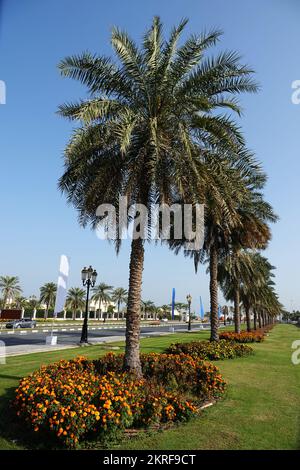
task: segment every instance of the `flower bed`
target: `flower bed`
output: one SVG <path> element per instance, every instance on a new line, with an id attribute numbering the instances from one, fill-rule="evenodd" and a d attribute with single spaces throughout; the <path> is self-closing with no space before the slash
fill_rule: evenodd
<path id="1" fill-rule="evenodd" d="M 142 355 L 144 377 L 141 381 L 126 373 L 121 373 L 119 365 L 122 364 L 123 357 L 109 354 L 96 361 L 88 361 L 84 357 L 69 361 L 63 361 L 44 367 L 21 380 L 15 396 L 14 405 L 18 415 L 33 430 L 41 433 L 43 437 L 52 436 L 62 445 L 69 448 L 76 447 L 84 440 L 94 438 L 104 441 L 131 427 L 147 427 L 151 425 L 172 422 L 185 421 L 197 412 L 197 407 L 200 401 L 221 396 L 225 389 L 225 383 L 217 368 L 211 364 L 200 361 L 185 355 L 173 355 L 159 354 Z"/>
<path id="2" fill-rule="evenodd" d="M 232 341 L 226 341 L 225 339 L 221 339 L 221 340 L 217 342 L 201 341 L 197 341 L 186 343 L 180 343 L 172 344 L 166 351 L 166 353 L 171 354 L 187 354 L 195 358 L 206 360 L 215 360 L 230 359 L 249 355 L 253 353 L 253 349 L 250 347 L 242 344 L 238 344 Z"/>
<path id="3" fill-rule="evenodd" d="M 225 383 L 217 367 L 198 358 L 194 358 L 186 354 L 158 354 L 152 353 L 150 354 L 141 354 L 141 362 L 143 374 L 145 378 L 158 384 L 162 384 L 167 390 L 185 392 L 194 394 L 201 399 L 216 398 L 224 393 Z M 110 371 L 117 373 L 121 373 L 123 362 L 123 354 L 116 355 L 112 352 L 93 362 L 99 374 L 104 374 Z"/>
<path id="4" fill-rule="evenodd" d="M 251 332 L 242 331 L 241 333 L 230 332 L 226 332 L 220 333 L 219 338 L 223 340 L 228 341 L 239 343 L 245 343 L 262 342 L 264 339 L 264 332 L 259 331 L 255 331 Z"/>

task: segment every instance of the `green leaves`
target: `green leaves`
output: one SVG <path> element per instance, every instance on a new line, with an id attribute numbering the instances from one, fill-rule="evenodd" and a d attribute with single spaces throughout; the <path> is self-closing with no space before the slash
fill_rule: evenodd
<path id="1" fill-rule="evenodd" d="M 59 182 L 60 189 L 67 194 L 68 199 L 78 210 L 80 224 L 90 223 L 94 228 L 97 224 L 96 209 L 102 203 L 116 204 L 120 195 L 126 195 L 131 204 L 142 203 L 148 206 L 152 203 L 167 202 L 171 204 L 174 200 L 205 203 L 207 210 L 206 224 L 215 221 L 217 229 L 209 232 L 218 238 L 227 237 L 231 227 L 238 226 L 237 206 L 251 186 L 257 188 L 263 185 L 264 177 L 250 155 L 239 156 L 244 150 L 245 142 L 241 130 L 232 117 L 232 112 L 240 114 L 241 110 L 236 95 L 244 91 L 255 91 L 256 86 L 252 79 L 252 71 L 240 63 L 240 57 L 234 52 L 224 52 L 213 58 L 207 56 L 208 49 L 220 39 L 221 31 L 215 30 L 189 36 L 178 45 L 187 23 L 185 18 L 172 30 L 168 38 L 164 38 L 162 22 L 156 16 L 146 32 L 140 46 L 125 32 L 115 27 L 112 31 L 111 42 L 116 58 L 93 55 L 88 52 L 66 58 L 58 65 L 62 75 L 80 81 L 87 89 L 91 96 L 76 103 L 67 103 L 59 107 L 58 113 L 64 117 L 80 122 L 80 127 L 75 130 L 65 151 L 65 171 Z M 230 114 L 223 114 L 222 109 L 227 110 Z"/>

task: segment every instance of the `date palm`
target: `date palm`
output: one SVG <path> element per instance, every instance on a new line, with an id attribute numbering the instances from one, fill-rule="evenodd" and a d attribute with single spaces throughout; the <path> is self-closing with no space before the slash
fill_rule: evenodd
<path id="1" fill-rule="evenodd" d="M 102 282 L 98 285 L 92 289 L 93 294 L 91 299 L 98 303 L 99 307 L 99 320 L 100 318 L 101 310 L 101 306 L 102 304 L 106 304 L 106 305 L 112 300 L 111 296 L 111 292 L 113 288 L 113 286 L 107 285 L 107 284 Z"/>
<path id="2" fill-rule="evenodd" d="M 85 290 L 82 289 L 77 287 L 73 287 L 68 290 L 68 294 L 66 300 L 66 307 L 70 309 L 72 312 L 73 320 L 77 319 L 76 318 L 76 313 L 77 311 L 81 311 L 84 309 L 85 305 L 85 297 L 86 295 Z"/>
<path id="3" fill-rule="evenodd" d="M 127 298 L 128 294 L 127 290 L 121 287 L 119 288 L 115 288 L 111 297 L 113 301 L 117 304 L 117 318 L 119 321 L 120 313 L 120 308 L 121 304 L 126 304 L 127 302 Z"/>
<path id="4" fill-rule="evenodd" d="M 35 295 L 33 295 L 29 297 L 26 303 L 27 303 L 27 306 L 32 310 L 33 314 L 37 311 L 36 310 L 40 307 L 40 302 Z"/>
<path id="5" fill-rule="evenodd" d="M 282 307 L 278 300 L 277 296 L 274 290 L 274 282 L 272 279 L 274 276 L 273 271 L 275 267 L 271 265 L 267 258 L 263 257 L 260 253 L 252 253 L 253 272 L 251 278 L 246 281 L 241 283 L 240 289 L 241 297 L 241 302 L 245 310 L 247 322 L 247 330 L 251 332 L 250 317 L 250 310 L 252 309 L 255 315 L 258 313 L 264 318 L 268 318 L 267 323 L 271 322 L 271 317 L 278 314 Z"/>
<path id="6" fill-rule="evenodd" d="M 117 208 L 120 195 L 128 198 L 129 205 L 142 204 L 148 208 L 154 203 L 172 203 L 174 196 L 195 201 L 205 186 L 213 180 L 212 175 L 207 173 L 202 158 L 202 149 L 207 146 L 233 150 L 244 143 L 241 133 L 233 121 L 222 112 L 224 108 L 238 112 L 240 111 L 235 95 L 241 92 L 254 92 L 257 88 L 251 77 L 252 70 L 240 63 L 239 56 L 233 52 L 222 52 L 214 58 L 207 56 L 206 51 L 219 40 L 221 33 L 215 30 L 206 34 L 190 36 L 181 46 L 177 43 L 188 20 L 183 20 L 171 33 L 168 39 L 164 39 L 160 19 L 155 16 L 151 29 L 145 33 L 141 47 L 137 46 L 127 33 L 113 27 L 111 41 L 117 60 L 87 53 L 66 58 L 58 65 L 62 75 L 79 81 L 87 87 L 89 98 L 75 103 L 68 103 L 59 107 L 59 114 L 79 123 L 65 151 L 65 171 L 59 182 L 60 188 L 67 194 L 68 200 L 78 209 L 80 224 L 85 225 L 89 222 L 94 228 L 100 223 L 95 211 L 99 205 L 108 203 Z M 132 238 L 129 271 L 128 302 L 126 320 L 126 343 L 124 368 L 141 375 L 141 369 L 139 356 L 140 308 L 144 254 L 144 238 Z M 120 233 L 116 234 L 116 249 L 120 248 Z"/>
<path id="7" fill-rule="evenodd" d="M 5 308 L 7 304 L 8 300 L 12 301 L 14 300 L 21 294 L 22 290 L 19 284 L 19 278 L 16 276 L 0 276 L 0 290 L 2 294 L 3 298 L 3 308 Z"/>
<path id="8" fill-rule="evenodd" d="M 25 297 L 21 295 L 17 295 L 15 299 L 14 303 L 17 309 L 22 309 L 27 307 L 28 306 L 28 302 L 29 298 L 27 301 L 26 297 Z"/>
<path id="9" fill-rule="evenodd" d="M 155 308 L 156 308 L 154 302 L 150 300 L 146 300 L 148 301 L 143 301 L 143 307 L 145 314 L 145 318 L 147 321 L 148 317 L 149 313 L 150 313 L 154 312 Z"/>
<path id="10" fill-rule="evenodd" d="M 40 302 L 45 304 L 46 306 L 44 318 L 47 319 L 48 317 L 49 309 L 54 306 L 57 290 L 57 286 L 56 284 L 52 282 L 48 282 L 43 285 L 40 289 Z"/>
<path id="11" fill-rule="evenodd" d="M 218 269 L 220 260 L 228 253 L 234 237 L 242 230 L 243 220 L 240 207 L 249 203 L 252 198 L 253 186 L 263 184 L 265 176 L 251 153 L 244 148 L 240 148 L 239 152 L 234 154 L 230 152 L 226 154 L 221 155 L 210 152 L 205 156 L 205 163 L 207 168 L 214 177 L 214 182 L 206 187 L 204 194 L 200 194 L 199 199 L 204 197 L 204 243 L 201 250 L 185 251 L 185 255 L 192 257 L 197 272 L 199 264 L 205 262 L 209 264 L 208 270 L 210 278 L 209 288 L 210 292 L 210 299 L 211 341 L 218 341 L 218 328 L 219 324 L 218 313 Z M 171 240 L 168 245 L 177 253 L 184 248 L 184 240 Z"/>

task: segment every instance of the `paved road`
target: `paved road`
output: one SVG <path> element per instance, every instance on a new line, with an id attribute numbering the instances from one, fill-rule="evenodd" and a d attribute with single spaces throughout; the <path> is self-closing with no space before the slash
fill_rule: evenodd
<path id="1" fill-rule="evenodd" d="M 46 336 L 49 335 L 49 332 L 38 332 L 34 333 L 29 330 L 23 331 L 7 332 L 2 330 L 1 333 L 0 339 L 5 342 L 6 347 L 22 345 L 22 346 L 29 345 L 44 345 Z M 108 328 L 106 329 L 89 329 L 89 341 L 93 342 L 97 342 L 97 339 L 106 338 L 108 342 L 110 337 L 114 338 L 117 337 L 125 337 L 125 327 L 120 327 Z M 58 330 L 55 334 L 57 337 L 57 341 L 59 345 L 72 345 L 76 344 L 80 341 L 81 329 L 76 328 L 74 332 L 69 329 L 65 331 Z M 170 325 L 162 325 L 160 326 L 143 326 L 141 330 L 141 337 L 160 333 L 170 333 Z M 184 324 L 182 325 L 174 325 L 175 331 L 186 330 L 188 326 Z M 196 330 L 200 330 L 200 325 L 193 325 L 192 329 Z M 210 326 L 207 324 L 203 324 L 205 328 Z"/>

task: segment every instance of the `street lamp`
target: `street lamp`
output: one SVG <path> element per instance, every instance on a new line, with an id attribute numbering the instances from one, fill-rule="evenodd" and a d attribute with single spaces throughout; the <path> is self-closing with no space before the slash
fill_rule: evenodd
<path id="1" fill-rule="evenodd" d="M 88 342 L 88 319 L 89 299 L 89 295 L 90 287 L 94 287 L 96 282 L 97 274 L 96 270 L 93 269 L 91 265 L 89 268 L 84 267 L 81 272 L 82 285 L 87 287 L 86 306 L 84 320 L 81 337 L 80 343 L 83 344 L 87 344 Z"/>
<path id="2" fill-rule="evenodd" d="M 188 294 L 186 298 L 188 303 L 189 320 L 188 323 L 188 331 L 191 331 L 191 304 L 192 298 L 190 294 Z"/>

